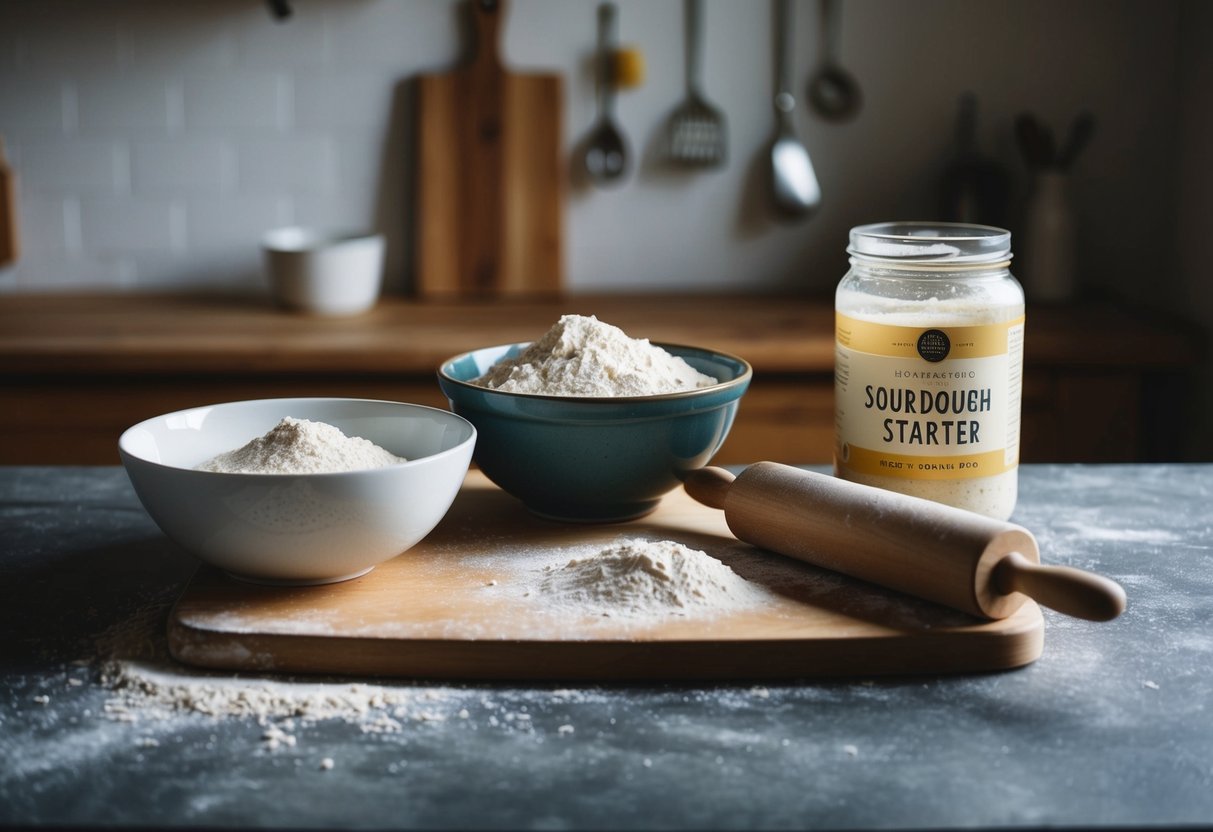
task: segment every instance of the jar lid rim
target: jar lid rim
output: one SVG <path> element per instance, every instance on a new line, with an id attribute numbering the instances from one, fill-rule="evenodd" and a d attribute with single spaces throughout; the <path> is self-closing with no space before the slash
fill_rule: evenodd
<path id="1" fill-rule="evenodd" d="M 991 263 L 1010 259 L 1010 231 L 992 226 L 962 223 L 932 222 L 884 222 L 857 226 L 851 229 L 847 251 L 854 257 L 866 260 L 925 263 Z"/>

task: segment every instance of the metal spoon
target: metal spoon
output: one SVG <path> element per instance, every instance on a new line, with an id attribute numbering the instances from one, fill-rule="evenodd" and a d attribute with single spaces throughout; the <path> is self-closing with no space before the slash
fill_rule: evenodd
<path id="1" fill-rule="evenodd" d="M 837 47 L 840 31 L 840 20 L 838 0 L 821 0 L 821 37 L 823 56 L 821 64 L 809 83 L 808 97 L 812 107 L 823 118 L 834 121 L 844 121 L 853 117 L 862 106 L 862 94 L 858 83 L 851 74 L 841 67 L 837 58 Z"/>
<path id="2" fill-rule="evenodd" d="M 584 164 L 587 172 L 592 179 L 601 184 L 609 184 L 624 176 L 628 166 L 628 150 L 626 140 L 613 122 L 614 100 L 614 81 L 612 75 L 612 55 L 615 37 L 616 5 L 608 2 L 600 5 L 598 11 L 597 100 L 597 122 L 588 139 L 584 155 Z"/>
<path id="3" fill-rule="evenodd" d="M 778 121 L 777 134 L 771 149 L 772 180 L 774 203 L 779 212 L 788 217 L 806 217 L 819 206 L 821 199 L 820 187 L 807 150 L 796 138 L 793 116 L 795 99 L 791 92 L 792 84 L 792 9 L 790 0 L 777 0 L 776 30 L 778 39 L 777 58 L 777 87 L 774 103 Z"/>

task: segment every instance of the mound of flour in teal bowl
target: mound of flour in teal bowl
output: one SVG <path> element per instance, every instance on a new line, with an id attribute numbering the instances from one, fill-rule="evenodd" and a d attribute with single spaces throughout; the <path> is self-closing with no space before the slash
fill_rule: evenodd
<path id="1" fill-rule="evenodd" d="M 437 379 L 453 411 L 475 425 L 479 435 L 474 460 L 492 481 L 541 516 L 573 522 L 612 522 L 636 518 L 654 510 L 664 494 L 679 486 L 687 472 L 707 465 L 726 439 L 752 375 L 751 366 L 741 358 L 712 350 L 664 343 L 649 345 L 683 361 L 699 374 L 710 377 L 705 385 L 646 395 L 560 395 L 492 389 L 476 383 L 498 363 L 524 354 L 530 343 L 491 346 L 456 356 L 441 364 Z"/>

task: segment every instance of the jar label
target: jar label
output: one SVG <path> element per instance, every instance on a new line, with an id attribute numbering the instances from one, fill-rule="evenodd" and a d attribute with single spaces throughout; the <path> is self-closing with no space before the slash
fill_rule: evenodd
<path id="1" fill-rule="evenodd" d="M 1024 316 L 1007 322 L 959 326 L 910 326 L 881 324 L 836 313 L 835 399 L 836 403 L 836 462 L 841 472 L 915 479 L 947 480 L 992 476 L 1012 469 L 1018 464 Z"/>

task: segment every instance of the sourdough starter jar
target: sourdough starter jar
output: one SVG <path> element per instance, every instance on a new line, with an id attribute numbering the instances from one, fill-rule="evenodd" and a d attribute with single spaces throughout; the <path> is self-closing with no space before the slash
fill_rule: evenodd
<path id="1" fill-rule="evenodd" d="M 850 269 L 836 290 L 836 428 L 835 471 L 842 478 L 941 502 L 1000 519 L 1008 519 L 1016 504 L 1022 377 L 1025 295 L 1010 271 L 1010 232 L 987 226 L 940 223 L 885 223 L 855 227 L 850 233 Z"/>

